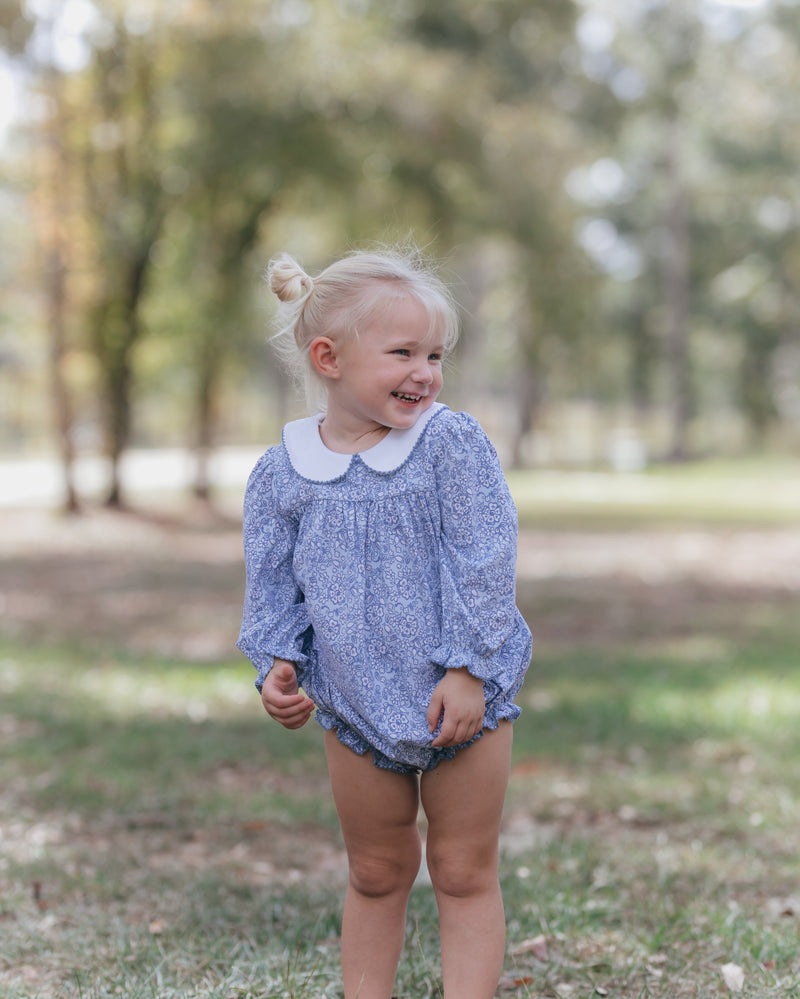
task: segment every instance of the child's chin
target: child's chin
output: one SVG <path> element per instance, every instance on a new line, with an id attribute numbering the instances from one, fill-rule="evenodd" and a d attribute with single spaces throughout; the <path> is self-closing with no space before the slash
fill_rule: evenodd
<path id="1" fill-rule="evenodd" d="M 399 429 L 413 425 L 420 416 L 429 408 L 429 404 L 418 403 L 412 406 L 408 405 L 402 406 L 399 412 L 396 413 L 393 424 Z"/>

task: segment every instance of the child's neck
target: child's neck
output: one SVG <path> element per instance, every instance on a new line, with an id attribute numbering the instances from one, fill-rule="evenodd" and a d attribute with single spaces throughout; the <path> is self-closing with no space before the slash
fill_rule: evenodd
<path id="1" fill-rule="evenodd" d="M 349 425 L 333 418 L 327 413 L 319 427 L 320 437 L 327 448 L 334 452 L 348 454 L 356 454 L 367 450 L 374 446 L 387 436 L 391 428 L 376 423 L 372 427 L 362 424 Z"/>

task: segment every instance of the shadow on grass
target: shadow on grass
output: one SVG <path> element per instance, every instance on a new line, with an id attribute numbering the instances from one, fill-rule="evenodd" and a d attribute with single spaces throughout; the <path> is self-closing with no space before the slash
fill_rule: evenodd
<path id="1" fill-rule="evenodd" d="M 103 552 L 74 548 L 7 561 L 1 566 L 10 636 L 0 650 L 0 822 L 5 856 L 0 994 L 8 982 L 14 997 L 194 997 L 339 997 L 337 937 L 345 863 L 328 788 L 319 726 L 288 734 L 263 715 L 248 662 L 227 657 L 239 622 L 241 581 L 240 540 L 171 530 L 139 547 L 138 534 Z M 734 585 L 708 579 L 637 578 L 611 573 L 520 580 L 519 600 L 537 640 L 521 703 L 501 868 L 509 920 L 510 959 L 504 995 L 725 996 L 718 965 L 735 960 L 746 970 L 745 997 L 780 999 L 800 993 L 793 902 L 784 898 L 799 877 L 796 720 L 800 711 L 800 622 L 795 591 L 771 585 Z M 435 910 L 429 889 L 414 890 L 398 996 L 439 996 Z M 548 958 L 540 961 L 527 945 L 542 935 Z"/>
<path id="2" fill-rule="evenodd" d="M 8 943 L 8 975 L 17 996 L 242 997 L 339 997 L 338 930 L 345 867 L 328 788 L 318 725 L 289 734 L 264 717 L 246 661 L 208 664 L 7 643 L 0 651 L 4 749 L 0 770 L 8 890 L 2 911 Z M 503 860 L 502 874 L 509 921 L 510 955 L 504 995 L 572 994 L 697 996 L 723 996 L 717 965 L 735 958 L 748 970 L 748 996 L 773 999 L 796 994 L 794 925 L 769 923 L 768 911 L 796 871 L 797 808 L 789 796 L 798 760 L 795 723 L 800 696 L 794 624 L 783 612 L 769 642 L 755 620 L 740 619 L 727 635 L 671 626 L 658 635 L 585 647 L 554 640 L 538 650 L 520 701 L 525 711 L 515 727 L 515 769 L 509 801 L 511 822 L 524 812 L 532 836 Z M 397 995 L 415 997 L 439 995 L 435 908 L 429 889 L 414 890 Z M 541 962 L 525 947 L 540 935 L 547 941 L 547 959 Z"/>
<path id="3" fill-rule="evenodd" d="M 320 734 L 314 724 L 290 735 L 266 717 L 252 683 L 253 670 L 245 661 L 213 664 L 183 663 L 127 656 L 94 655 L 62 648 L 6 648 L 0 650 L 0 679 L 7 736 L 3 768 L 16 770 L 18 792 L 32 804 L 79 809 L 94 814 L 104 810 L 119 813 L 147 808 L 176 808 L 183 800 L 196 802 L 242 783 L 257 795 L 259 787 L 304 799 L 303 782 L 324 776 Z"/>

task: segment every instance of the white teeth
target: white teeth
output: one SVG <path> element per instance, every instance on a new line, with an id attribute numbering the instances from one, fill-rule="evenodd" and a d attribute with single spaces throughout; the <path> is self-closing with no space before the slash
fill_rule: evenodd
<path id="1" fill-rule="evenodd" d="M 420 396 L 414 396 L 401 393 L 393 393 L 396 397 L 402 401 L 412 402 L 415 403 L 420 401 L 422 397 Z"/>

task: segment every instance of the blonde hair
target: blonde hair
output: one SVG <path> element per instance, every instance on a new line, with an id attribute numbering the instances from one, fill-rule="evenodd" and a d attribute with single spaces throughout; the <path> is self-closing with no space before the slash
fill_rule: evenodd
<path id="1" fill-rule="evenodd" d="M 279 302 L 274 343 L 298 381 L 303 384 L 310 412 L 325 411 L 327 400 L 325 385 L 309 360 L 310 344 L 319 336 L 337 338 L 358 336 L 359 330 L 366 328 L 389 302 L 411 295 L 424 307 L 429 317 L 429 333 L 437 332 L 441 339 L 445 355 L 454 348 L 458 335 L 458 315 L 454 301 L 447 287 L 416 250 L 382 250 L 377 252 L 356 251 L 333 263 L 313 278 L 289 254 L 282 254 L 270 261 L 267 270 L 268 283 Z"/>

